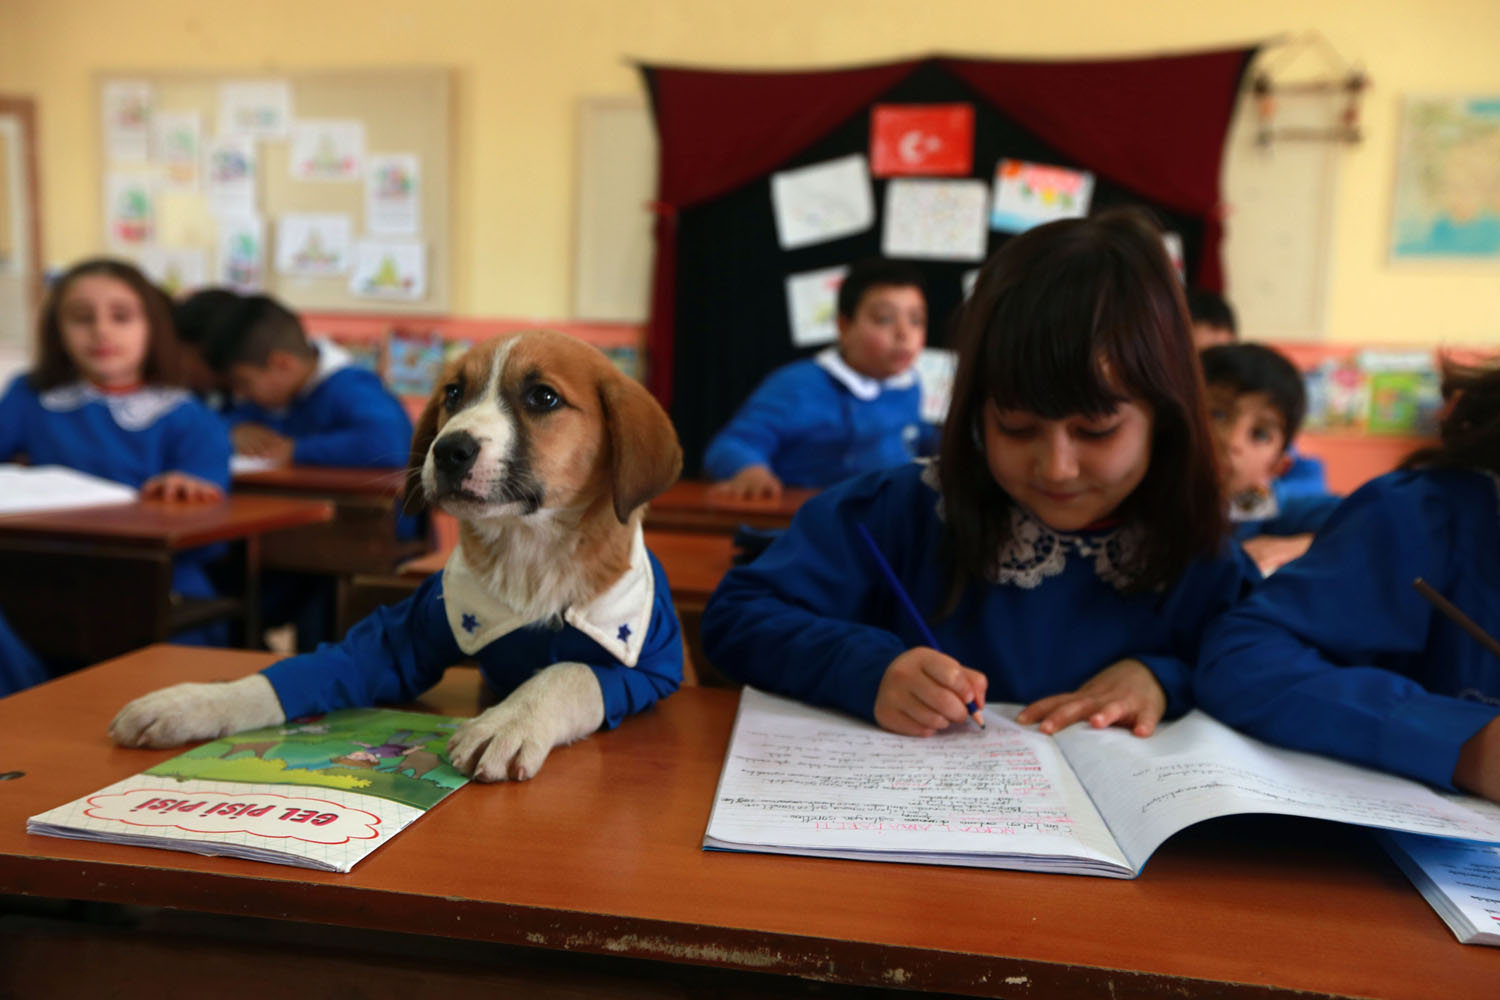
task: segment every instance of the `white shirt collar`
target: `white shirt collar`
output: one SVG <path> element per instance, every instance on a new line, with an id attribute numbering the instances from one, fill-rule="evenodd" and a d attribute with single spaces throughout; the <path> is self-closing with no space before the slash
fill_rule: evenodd
<path id="1" fill-rule="evenodd" d="M 308 396 L 329 377 L 353 363 L 352 355 L 342 347 L 330 340 L 316 339 L 313 343 L 318 353 L 318 360 L 315 370 L 299 389 L 298 396 L 304 399 Z"/>
<path id="2" fill-rule="evenodd" d="M 830 346 L 814 356 L 815 362 L 849 390 L 857 398 L 863 401 L 875 400 L 884 389 L 907 389 L 916 382 L 917 376 L 914 366 L 884 380 L 872 378 L 856 371 L 843 359 L 837 347 Z"/>
<path id="3" fill-rule="evenodd" d="M 634 528 L 629 568 L 613 585 L 584 607 L 568 607 L 562 615 L 568 624 L 587 635 L 627 667 L 635 667 L 644 644 L 654 608 L 654 576 L 640 526 Z M 467 562 L 461 545 L 455 548 L 445 567 L 443 582 L 445 610 L 449 626 L 461 650 L 470 656 L 518 628 L 533 624 L 487 590 Z"/>
<path id="4" fill-rule="evenodd" d="M 39 395 L 39 402 L 45 409 L 55 412 L 70 412 L 93 402 L 101 402 L 105 404 L 116 423 L 126 430 L 139 431 L 147 428 L 192 397 L 187 390 L 175 387 L 148 385 L 128 393 L 105 393 L 89 382 L 80 381 L 48 389 Z"/>

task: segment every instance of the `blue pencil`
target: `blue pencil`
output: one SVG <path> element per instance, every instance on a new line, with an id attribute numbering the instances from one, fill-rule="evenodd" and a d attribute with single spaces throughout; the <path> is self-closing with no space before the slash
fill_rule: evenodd
<path id="1" fill-rule="evenodd" d="M 943 651 L 924 619 L 869 532 L 862 523 L 856 522 L 855 527 L 863 541 L 869 549 L 891 589 L 918 629 L 926 645 L 939 652 Z M 985 727 L 979 705 L 971 699 L 965 706 L 972 718 L 981 729 Z"/>

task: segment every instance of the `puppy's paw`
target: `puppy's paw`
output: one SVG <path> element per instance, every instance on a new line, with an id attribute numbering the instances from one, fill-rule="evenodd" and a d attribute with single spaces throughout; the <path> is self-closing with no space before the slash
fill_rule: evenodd
<path id="1" fill-rule="evenodd" d="M 285 715 L 270 682 L 260 673 L 232 682 L 178 684 L 149 693 L 128 703 L 110 723 L 109 734 L 116 744 L 128 747 L 168 748 L 192 741 L 215 738 L 232 733 L 285 722 Z"/>
<path id="2" fill-rule="evenodd" d="M 549 666 L 516 689 L 505 701 L 463 724 L 448 743 L 449 758 L 456 768 L 480 781 L 525 780 L 536 775 L 553 747 L 571 742 L 596 730 L 603 723 L 603 698 L 592 670 L 580 663 L 562 663 Z"/>

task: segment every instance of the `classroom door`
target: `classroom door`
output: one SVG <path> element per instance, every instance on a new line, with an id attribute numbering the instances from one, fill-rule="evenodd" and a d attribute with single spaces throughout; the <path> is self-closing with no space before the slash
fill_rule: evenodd
<path id="1" fill-rule="evenodd" d="M 11 370 L 30 365 L 33 324 L 41 287 L 41 262 L 39 205 L 36 175 L 34 102 L 25 98 L 0 96 L 0 369 Z"/>

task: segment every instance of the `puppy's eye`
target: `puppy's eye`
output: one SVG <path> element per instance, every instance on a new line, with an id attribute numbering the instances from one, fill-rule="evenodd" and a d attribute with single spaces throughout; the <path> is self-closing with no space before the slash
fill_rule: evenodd
<path id="1" fill-rule="evenodd" d="M 450 382 L 444 388 L 444 404 L 450 414 L 454 411 L 462 400 L 462 387 L 460 383 L 456 382 Z"/>
<path id="2" fill-rule="evenodd" d="M 551 387 L 542 383 L 538 383 L 527 388 L 523 397 L 523 403 L 530 412 L 546 412 L 557 408 L 563 401 L 560 395 Z"/>

